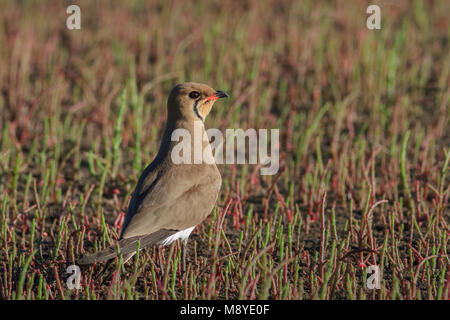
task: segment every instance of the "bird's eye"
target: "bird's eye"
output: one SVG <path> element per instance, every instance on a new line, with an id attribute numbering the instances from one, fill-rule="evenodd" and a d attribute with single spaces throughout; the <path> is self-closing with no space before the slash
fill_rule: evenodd
<path id="1" fill-rule="evenodd" d="M 199 97 L 200 95 L 200 93 L 196 91 L 193 91 L 189 93 L 189 97 L 193 99 L 195 99 Z"/>

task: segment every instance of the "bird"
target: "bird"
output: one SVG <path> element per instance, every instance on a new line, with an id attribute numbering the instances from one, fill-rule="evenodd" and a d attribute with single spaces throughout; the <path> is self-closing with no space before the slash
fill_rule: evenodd
<path id="1" fill-rule="evenodd" d="M 125 263 L 136 253 L 138 241 L 140 241 L 139 249 L 143 249 L 154 245 L 167 246 L 179 239 L 184 243 L 183 256 L 184 267 L 186 263 L 187 240 L 194 228 L 201 223 L 211 213 L 217 200 L 221 188 L 222 180 L 221 175 L 214 161 L 210 144 L 208 139 L 202 138 L 201 152 L 213 161 L 194 161 L 194 148 L 190 148 L 191 152 L 184 162 L 173 161 L 173 152 L 178 142 L 171 137 L 178 130 L 183 130 L 194 137 L 196 125 L 200 129 L 201 133 L 206 138 L 204 122 L 216 101 L 221 98 L 226 98 L 230 96 L 221 90 L 216 90 L 205 84 L 190 82 L 186 82 L 177 85 L 171 90 L 167 102 L 167 120 L 158 153 L 152 162 L 144 169 L 137 183 L 127 210 L 118 241 L 115 245 L 90 255 L 83 255 L 77 262 L 81 265 L 91 264 L 112 259 L 120 253 Z M 183 141 L 184 143 L 194 145 L 194 139 Z"/>

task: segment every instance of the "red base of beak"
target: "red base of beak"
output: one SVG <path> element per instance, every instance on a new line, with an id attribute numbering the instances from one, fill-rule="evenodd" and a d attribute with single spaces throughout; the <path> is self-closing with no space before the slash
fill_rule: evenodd
<path id="1" fill-rule="evenodd" d="M 205 102 L 212 100 L 214 101 L 219 99 L 220 98 L 216 95 L 218 94 L 215 94 L 205 99 Z"/>

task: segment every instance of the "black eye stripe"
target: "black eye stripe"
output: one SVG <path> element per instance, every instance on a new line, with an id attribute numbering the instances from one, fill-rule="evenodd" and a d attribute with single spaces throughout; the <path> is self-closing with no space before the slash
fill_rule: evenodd
<path id="1" fill-rule="evenodd" d="M 203 117 L 201 116 L 197 107 L 198 103 L 198 99 L 197 102 L 196 100 L 193 106 L 193 109 L 197 117 L 202 121 L 204 121 Z"/>

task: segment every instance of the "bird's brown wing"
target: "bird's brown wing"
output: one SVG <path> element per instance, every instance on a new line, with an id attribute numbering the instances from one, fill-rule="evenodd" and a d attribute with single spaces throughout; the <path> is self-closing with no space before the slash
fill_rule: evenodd
<path id="1" fill-rule="evenodd" d="M 199 223 L 210 213 L 217 198 L 221 183 L 220 176 L 215 165 L 182 165 L 178 166 L 170 166 L 153 174 L 149 174 L 136 191 L 129 208 L 122 232 L 122 238 L 128 238 L 146 235 L 156 232 L 161 229 L 180 230 L 193 226 Z"/>

